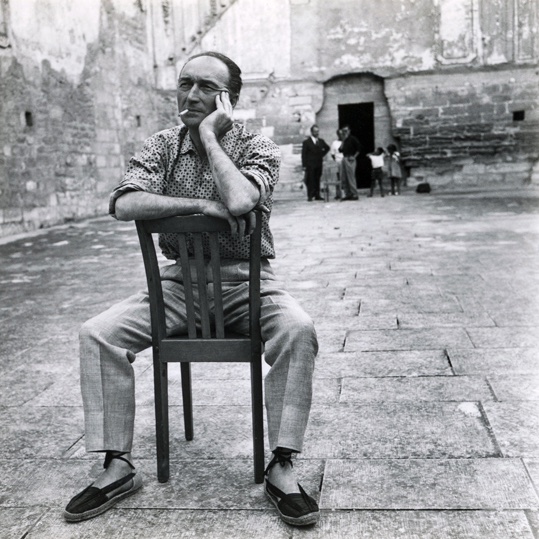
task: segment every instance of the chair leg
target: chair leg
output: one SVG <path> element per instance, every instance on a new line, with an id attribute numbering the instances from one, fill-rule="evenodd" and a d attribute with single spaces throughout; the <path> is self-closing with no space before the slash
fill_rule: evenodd
<path id="1" fill-rule="evenodd" d="M 168 406 L 168 367 L 166 363 L 161 363 L 159 355 L 154 351 L 154 388 L 155 400 L 156 434 L 157 469 L 158 481 L 162 483 L 167 482 L 170 474 L 169 467 L 169 429 Z"/>
<path id="2" fill-rule="evenodd" d="M 252 409 L 253 444 L 254 460 L 254 475 L 255 483 L 262 483 L 264 478 L 264 435 L 263 412 L 263 395 L 262 372 L 261 357 L 256 360 L 251 362 L 251 387 Z"/>
<path id="3" fill-rule="evenodd" d="M 192 393 L 190 363 L 185 363 L 181 362 L 182 395 L 184 412 L 185 440 L 191 441 L 194 435 L 193 420 Z"/>

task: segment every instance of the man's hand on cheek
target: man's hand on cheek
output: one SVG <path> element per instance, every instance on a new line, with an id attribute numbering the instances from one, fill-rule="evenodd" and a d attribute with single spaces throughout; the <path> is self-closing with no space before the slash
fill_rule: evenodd
<path id="1" fill-rule="evenodd" d="M 219 140 L 232 128 L 233 124 L 232 113 L 233 115 L 233 109 L 228 92 L 224 91 L 215 97 L 216 110 L 207 116 L 201 123 L 199 129 L 202 136 L 205 134 L 213 134 Z"/>

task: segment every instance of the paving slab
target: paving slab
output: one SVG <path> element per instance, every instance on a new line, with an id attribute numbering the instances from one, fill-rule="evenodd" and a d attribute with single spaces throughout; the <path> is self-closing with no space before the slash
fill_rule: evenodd
<path id="1" fill-rule="evenodd" d="M 435 377 L 419 377 L 363 378 L 347 377 L 343 379 L 341 393 L 339 402 L 344 403 L 386 402 L 419 401 L 453 401 L 457 402 L 493 400 L 494 397 L 484 377 L 450 376 L 445 377 L 437 376 Z"/>
<path id="2" fill-rule="evenodd" d="M 371 511 L 367 510 L 345 511 L 324 512 L 320 525 L 314 529 L 298 530 L 293 533 L 293 538 L 334 539 L 352 538 L 357 539 L 474 539 L 478 538 L 499 539 L 535 539 L 524 511 L 520 511 L 399 511 Z"/>
<path id="3" fill-rule="evenodd" d="M 522 462 L 517 459 L 467 459 L 425 460 L 413 459 L 385 460 L 329 460 L 326 467 L 320 506 L 326 509 L 340 508 L 359 509 L 429 509 L 433 510 L 448 509 L 490 510 L 539 509 L 539 500 Z"/>
<path id="4" fill-rule="evenodd" d="M 491 327 L 495 326 L 495 322 L 487 313 L 473 314 L 463 312 L 447 313 L 413 313 L 399 312 L 398 317 L 398 322 L 399 328 L 405 329 L 412 328 L 452 327 L 472 328 L 475 327 Z"/>
<path id="5" fill-rule="evenodd" d="M 535 459 L 525 458 L 523 460 L 526 467 L 528 471 L 532 481 L 538 491 L 539 491 L 539 459 Z"/>
<path id="6" fill-rule="evenodd" d="M 44 517 L 48 510 L 46 507 L 36 507 L 30 508 L 26 507 L 12 508 L 4 508 L 0 507 L 0 521 L 1 525 L 0 534 L 0 538 L 5 539 L 10 539 L 27 537 L 31 529 Z"/>
<path id="7" fill-rule="evenodd" d="M 539 401 L 539 374 L 495 374 L 488 376 L 488 380 L 497 400 L 502 401 L 522 400 Z"/>
<path id="8" fill-rule="evenodd" d="M 348 376 L 376 377 L 403 376 L 413 377 L 418 376 L 432 376 L 436 375 L 445 376 L 453 374 L 448 358 L 443 350 L 412 350 L 398 351 L 351 352 L 327 353 L 319 354 L 316 361 L 314 376 L 318 378 L 338 378 Z"/>
<path id="9" fill-rule="evenodd" d="M 530 332 L 529 328 L 515 327 L 507 328 L 509 327 L 497 328 L 468 328 L 468 334 L 475 347 L 480 348 L 506 348 L 510 347 L 521 348 L 526 348 L 539 347 L 539 333 L 534 332 Z"/>
<path id="10" fill-rule="evenodd" d="M 6 407 L 0 408 L 0 438 L 2 442 L 0 446 L 0 458 L 14 459 L 16 460 L 28 458 L 60 458 L 69 447 L 83 436 L 84 432 L 82 407 L 44 407 L 23 406 L 19 407 Z"/>
<path id="11" fill-rule="evenodd" d="M 494 434 L 504 456 L 509 457 L 539 457 L 539 406 L 536 401 L 520 402 L 485 402 L 483 406 Z"/>
<path id="12" fill-rule="evenodd" d="M 31 539 L 109 539 L 114 538 L 137 539 L 175 539 L 179 537 L 190 539 L 249 539 L 253 537 L 265 537 L 273 539 L 289 539 L 292 533 L 290 527 L 276 519 L 273 510 L 218 510 L 204 511 L 156 509 L 113 509 L 98 519 L 80 524 L 67 524 L 60 515 L 50 512 L 33 528 L 27 537 Z"/>
<path id="13" fill-rule="evenodd" d="M 362 299 L 360 312 L 367 314 L 376 314 L 383 313 L 388 311 L 402 313 L 439 313 L 444 312 L 448 313 L 455 312 L 462 312 L 462 308 L 455 296 L 442 296 L 438 294 L 432 294 L 429 296 L 416 296 L 408 298 L 398 297 L 384 299 L 368 298 Z"/>
<path id="14" fill-rule="evenodd" d="M 539 373 L 539 348 L 506 348 L 458 349 L 449 347 L 447 350 L 449 360 L 456 374 L 511 374 L 515 373 L 528 374 L 534 374 Z"/>
<path id="15" fill-rule="evenodd" d="M 358 350 L 365 351 L 410 350 L 458 348 L 474 348 L 465 330 L 461 328 L 422 328 L 420 329 L 409 329 L 370 331 L 347 331 L 344 352 L 349 352 Z"/>
<path id="16" fill-rule="evenodd" d="M 193 410 L 194 432 L 194 439 L 190 441 L 185 441 L 183 418 L 183 408 L 179 406 L 169 406 L 170 435 L 170 448 L 171 458 L 194 459 L 200 458 L 215 459 L 237 458 L 244 459 L 252 459 L 252 439 L 251 406 L 205 406 L 195 405 Z M 138 458 L 155 458 L 155 410 L 153 405 L 137 406 L 134 437 L 134 455 Z M 265 423 L 265 433 L 267 428 Z"/>
<path id="17" fill-rule="evenodd" d="M 305 439 L 303 455 L 307 458 L 333 459 L 362 458 L 468 458 L 501 456 L 497 444 L 491 435 L 480 406 L 473 402 L 391 402 L 375 403 L 366 404 L 349 403 L 336 406 L 314 406 Z"/>

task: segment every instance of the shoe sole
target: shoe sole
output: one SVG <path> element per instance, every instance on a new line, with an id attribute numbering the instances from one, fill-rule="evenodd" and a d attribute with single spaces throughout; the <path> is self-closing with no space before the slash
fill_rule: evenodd
<path id="1" fill-rule="evenodd" d="M 269 499 L 273 504 L 277 510 L 281 519 L 286 523 L 290 525 L 299 526 L 305 526 L 315 524 L 319 522 L 320 514 L 319 512 L 309 513 L 301 517 L 291 517 L 283 514 L 280 510 L 278 506 L 278 500 L 273 497 L 271 493 L 267 489 L 264 485 L 264 490 L 266 494 Z"/>
<path id="2" fill-rule="evenodd" d="M 64 518 L 67 522 L 79 522 L 93 518 L 105 512 L 118 502 L 136 493 L 143 485 L 142 477 L 140 473 L 137 473 L 133 479 L 133 485 L 129 490 L 122 492 L 115 496 L 99 507 L 87 511 L 83 513 L 71 513 L 64 510 L 63 514 Z"/>

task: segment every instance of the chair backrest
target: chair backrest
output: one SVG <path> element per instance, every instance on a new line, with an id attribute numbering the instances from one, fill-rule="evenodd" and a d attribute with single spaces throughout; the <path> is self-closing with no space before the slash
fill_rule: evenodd
<path id="1" fill-rule="evenodd" d="M 188 338 L 193 339 L 225 339 L 221 270 L 218 234 L 230 231 L 230 225 L 226 220 L 200 215 L 190 215 L 148 220 L 137 220 L 136 224 L 146 272 L 150 302 L 152 326 L 152 338 L 154 345 L 166 338 L 165 312 L 158 260 L 152 234 L 173 233 L 177 235 L 185 295 L 188 331 Z M 256 222 L 255 228 L 250 238 L 249 281 L 249 305 L 250 339 L 260 341 L 260 278 L 261 256 L 261 213 L 255 210 Z M 213 318 L 209 307 L 207 261 L 204 256 L 204 245 L 209 246 L 210 257 L 209 264 L 211 271 L 213 290 Z M 198 300 L 201 332 L 197 332 L 194 286 L 198 288 Z M 192 241 L 193 252 L 189 253 L 189 246 Z"/>

